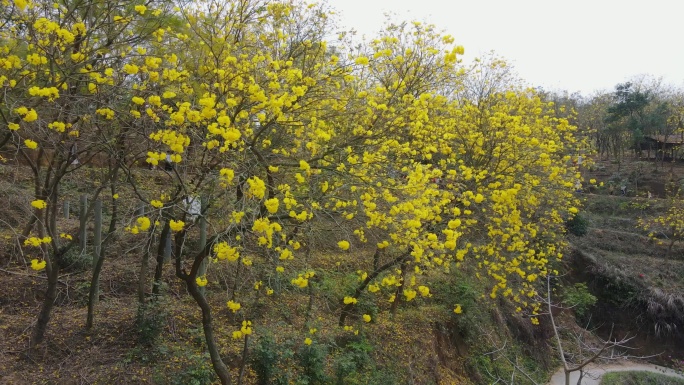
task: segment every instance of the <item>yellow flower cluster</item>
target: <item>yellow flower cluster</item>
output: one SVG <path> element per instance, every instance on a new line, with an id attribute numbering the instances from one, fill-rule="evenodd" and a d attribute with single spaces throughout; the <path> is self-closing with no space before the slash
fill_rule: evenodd
<path id="1" fill-rule="evenodd" d="M 52 237 L 47 236 L 42 238 L 34 237 L 30 237 L 25 240 L 24 243 L 25 246 L 29 246 L 38 247 L 42 244 L 48 244 L 52 241 Z"/>
<path id="2" fill-rule="evenodd" d="M 40 199 L 39 199 L 31 202 L 31 206 L 37 209 L 43 209 L 47 208 L 47 204 L 44 200 Z"/>
<path id="3" fill-rule="evenodd" d="M 291 282 L 292 284 L 301 288 L 304 288 L 308 286 L 308 280 L 314 276 L 316 274 L 312 271 L 307 271 L 306 273 L 300 274 L 299 274 L 297 278 L 292 279 Z"/>
<path id="4" fill-rule="evenodd" d="M 241 304 L 237 302 L 231 300 L 227 302 L 227 306 L 229 310 L 230 310 L 234 313 L 238 311 L 241 307 Z"/>
<path id="5" fill-rule="evenodd" d="M 178 221 L 174 220 L 170 220 L 169 222 L 169 226 L 172 231 L 175 232 L 183 231 L 185 224 L 183 221 L 179 220 Z"/>
<path id="6" fill-rule="evenodd" d="M 136 219 L 136 224 L 133 226 L 127 226 L 124 230 L 133 234 L 138 234 L 140 230 L 141 231 L 148 231 L 151 226 L 151 220 L 147 217 L 143 216 Z"/>
<path id="7" fill-rule="evenodd" d="M 219 242 L 214 245 L 213 250 L 218 260 L 228 260 L 229 262 L 233 262 L 237 260 L 240 255 L 237 248 L 232 247 L 226 242 Z"/>

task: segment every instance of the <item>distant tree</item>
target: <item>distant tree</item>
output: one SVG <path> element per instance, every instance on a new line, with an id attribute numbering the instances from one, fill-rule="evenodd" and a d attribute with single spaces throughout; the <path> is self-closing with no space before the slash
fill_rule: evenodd
<path id="1" fill-rule="evenodd" d="M 577 110 L 578 114 L 577 119 L 577 123 L 581 133 L 591 138 L 591 142 L 600 159 L 609 158 L 611 153 L 612 142 L 616 140 L 623 140 L 618 136 L 614 136 L 612 131 L 609 125 L 606 121 L 607 117 L 607 110 L 611 103 L 611 95 L 607 93 L 597 93 L 584 100 L 578 105 Z"/>

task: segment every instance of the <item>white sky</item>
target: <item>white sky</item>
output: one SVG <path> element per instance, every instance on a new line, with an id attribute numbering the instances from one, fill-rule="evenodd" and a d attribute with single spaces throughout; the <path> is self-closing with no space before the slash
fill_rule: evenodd
<path id="1" fill-rule="evenodd" d="M 465 47 L 465 61 L 492 50 L 512 64 L 521 77 L 532 86 L 542 86 L 548 90 L 580 91 L 584 96 L 598 90 L 612 91 L 615 85 L 642 73 L 664 78 L 664 82 L 680 87 L 684 84 L 684 0 L 652 0 L 646 1 L 622 0 L 484 0 L 327 0 L 328 4 L 338 11 L 342 26 L 356 29 L 359 33 L 372 37 L 382 28 L 386 11 L 395 14 L 393 20 L 418 20 L 432 23 L 456 39 L 456 43 Z"/>

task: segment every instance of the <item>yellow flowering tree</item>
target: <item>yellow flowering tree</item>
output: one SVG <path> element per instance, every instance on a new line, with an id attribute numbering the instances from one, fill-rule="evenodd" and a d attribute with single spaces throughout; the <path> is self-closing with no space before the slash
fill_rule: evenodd
<path id="1" fill-rule="evenodd" d="M 667 207 L 665 212 L 657 216 L 648 218 L 639 218 L 638 223 L 638 227 L 648 232 L 648 237 L 663 245 L 667 239 L 668 248 L 663 258 L 668 258 L 675 243 L 684 240 L 684 202 L 681 197 L 680 193 L 671 193 L 675 189 L 670 189 L 671 195 L 667 197 Z"/>
<path id="2" fill-rule="evenodd" d="M 40 239 L 46 240 L 40 246 L 44 260 L 48 278 L 45 299 L 33 333 L 32 346 L 42 341 L 56 294 L 57 277 L 64 262 L 64 255 L 78 240 L 59 236 L 57 215 L 60 204 L 60 187 L 65 175 L 83 172 L 82 165 L 96 161 L 98 154 L 109 153 L 108 169 L 99 188 L 92 194 L 93 203 L 104 188 L 110 187 L 114 196 L 117 165 L 123 160 L 126 134 L 131 120 L 118 118 L 116 101 L 125 92 L 126 76 L 124 69 L 127 55 L 131 55 L 131 44 L 141 44 L 159 24 L 163 2 L 151 3 L 147 7 L 161 7 L 144 15 L 133 8 L 133 2 L 123 1 L 104 4 L 92 1 L 76 2 L 15 1 L 3 3 L 3 27 L 0 31 L 0 84 L 5 95 L 0 105 L 0 127 L 3 147 L 12 149 L 31 170 L 35 191 L 35 198 L 45 203 L 44 207 L 34 207 L 34 214 L 24 232 L 27 237 L 34 228 Z M 115 214 L 109 230 L 116 228 Z M 93 204 L 87 210 L 93 212 Z"/>
<path id="3" fill-rule="evenodd" d="M 379 38 L 357 48 L 331 49 L 323 39 L 329 20 L 322 7 L 245 1 L 184 8 L 177 12 L 187 21 L 184 29 L 157 34 L 179 48 L 152 67 L 146 58 L 131 59 L 126 70 L 136 74 L 130 105 L 140 126 L 150 129 L 137 132 L 149 146 L 145 161 L 156 167 L 168 162 L 162 195 L 140 197 L 154 208 L 152 221 L 164 220 L 161 239 L 174 232 L 175 271 L 202 310 L 205 335 L 215 370 L 223 383 L 230 383 L 230 372 L 222 360 L 213 334 L 212 309 L 199 288 L 212 283 L 200 267 L 208 260 L 228 264 L 233 271 L 228 308 L 239 317 L 245 315 L 245 281 L 254 279 L 256 290 L 272 291 L 258 282 L 280 282 L 283 275 L 291 275 L 293 287 L 308 288 L 315 276 L 306 252 L 311 229 L 328 217 L 349 235 L 334 240 L 342 251 L 359 253 L 353 268 L 360 276 L 360 283 L 353 292 L 340 294 L 341 326 L 365 292 L 390 301 L 393 312 L 401 302 L 430 296 L 430 271 L 455 269 L 465 262 L 480 268 L 492 281 L 490 297 L 506 296 L 534 314 L 535 281 L 547 272 L 550 261 L 562 257 L 562 224 L 576 204 L 571 192 L 576 175 L 568 161 L 576 143 L 567 120 L 553 116 L 553 108 L 532 91 L 513 86 L 488 93 L 486 105 L 452 97 L 468 75 L 460 69 L 458 57 L 464 50 L 432 27 L 416 23 L 389 26 Z M 189 245 L 195 227 L 185 201 L 203 195 L 209 203 L 202 213 L 215 233 L 194 250 Z M 158 288 L 163 262 L 160 242 L 155 283 Z M 352 245 L 377 242 L 370 251 Z"/>
<path id="4" fill-rule="evenodd" d="M 249 318 L 251 301 L 260 294 L 284 296 L 291 290 L 307 289 L 311 299 L 319 294 L 312 243 L 316 230 L 334 225 L 333 247 L 355 257 L 341 269 L 360 276 L 355 288 L 337 294 L 340 327 L 355 313 L 366 323 L 377 317 L 354 311 L 365 301 L 372 301 L 395 313 L 401 303 L 430 298 L 434 274 L 461 267 L 472 267 L 489 284 L 491 298 L 501 296 L 519 303 L 520 312 L 537 313 L 535 283 L 563 253 L 563 222 L 578 210 L 572 191 L 577 174 L 569 160 L 577 145 L 572 126 L 535 92 L 505 81 L 472 97 L 480 73 L 463 69 L 458 59 L 464 49 L 430 25 L 418 23 L 389 24 L 379 38 L 358 44 L 342 33 L 336 41 L 326 41 L 334 24 L 324 6 L 290 2 L 240 0 L 192 2 L 167 11 L 165 3 L 72 3 L 50 6 L 19 2 L 5 10 L 10 24 L 27 28 L 8 28 L 0 82 L 10 95 L 1 107 L 5 146 L 11 146 L 31 165 L 36 185 L 35 209 L 39 234 L 27 239 L 27 246 L 43 249 L 49 278 L 46 304 L 40 316 L 35 341 L 42 339 L 54 296 L 61 256 L 75 240 L 60 245 L 55 219 L 60 179 L 67 173 L 76 173 L 98 153 L 108 153 L 113 160 L 104 182 L 112 191 L 112 211 L 116 214 L 117 174 L 124 173 L 132 193 L 146 212 L 127 218 L 126 232 L 141 240 L 142 258 L 138 298 L 144 304 L 150 255 L 156 245 L 156 263 L 152 293 L 160 295 L 166 256 L 173 255 L 173 269 L 200 308 L 205 339 L 215 371 L 224 385 L 232 381 L 214 335 L 213 310 L 202 288 L 211 288 L 219 269 L 229 272 L 226 306 L 232 320 L 242 322 L 232 337 L 248 339 L 258 322 Z M 137 161 L 155 169 L 160 185 L 151 188 L 131 169 Z M 113 215 L 109 233 L 118 229 L 117 215 Z M 497 61 L 492 74 L 507 68 Z M 43 263 L 37 259 L 31 265 L 39 269 Z M 465 310 L 452 304 L 456 315 Z"/>

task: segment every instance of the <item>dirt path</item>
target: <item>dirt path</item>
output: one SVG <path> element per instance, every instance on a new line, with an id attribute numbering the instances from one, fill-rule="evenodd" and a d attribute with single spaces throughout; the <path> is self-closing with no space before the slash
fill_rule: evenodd
<path id="1" fill-rule="evenodd" d="M 600 384 L 601 377 L 608 372 L 631 371 L 647 371 L 684 379 L 684 374 L 671 369 L 655 365 L 632 362 L 627 362 L 619 364 L 597 365 L 588 365 L 581 385 L 596 385 Z M 565 380 L 563 370 L 559 369 L 552 377 L 548 385 L 565 385 Z M 570 385 L 576 385 L 579 377 L 579 372 L 572 372 L 570 379 Z"/>

